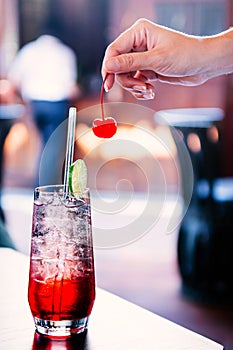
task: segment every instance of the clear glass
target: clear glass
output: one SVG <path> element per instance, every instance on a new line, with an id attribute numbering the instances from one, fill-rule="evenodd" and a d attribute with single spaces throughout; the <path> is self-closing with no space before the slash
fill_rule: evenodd
<path id="1" fill-rule="evenodd" d="M 50 336 L 59 337 L 64 337 L 83 332 L 88 328 L 88 318 L 92 310 L 95 298 L 95 288 L 94 265 L 92 237 L 91 214 L 89 191 L 87 188 L 82 198 L 70 196 L 65 197 L 63 185 L 56 185 L 54 186 L 45 186 L 36 188 L 34 192 L 34 203 L 32 229 L 30 264 L 28 295 L 29 304 L 34 320 L 36 329 L 39 333 Z"/>

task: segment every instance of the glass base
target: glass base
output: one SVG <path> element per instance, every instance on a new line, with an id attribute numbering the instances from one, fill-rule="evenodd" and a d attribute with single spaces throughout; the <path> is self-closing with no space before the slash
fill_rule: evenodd
<path id="1" fill-rule="evenodd" d="M 87 330 L 88 324 L 88 317 L 86 317 L 82 319 L 76 320 L 65 320 L 59 321 L 45 320 L 35 317 L 34 316 L 34 321 L 36 329 L 38 333 L 52 337 L 69 337 L 69 336 L 81 333 Z"/>

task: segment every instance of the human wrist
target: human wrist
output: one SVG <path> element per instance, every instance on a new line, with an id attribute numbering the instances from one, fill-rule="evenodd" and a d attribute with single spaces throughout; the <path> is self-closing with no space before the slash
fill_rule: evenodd
<path id="1" fill-rule="evenodd" d="M 204 51 L 206 68 L 206 73 L 209 79 L 210 78 L 225 74 L 233 73 L 233 28 L 216 35 L 209 37 L 204 37 L 202 45 L 205 47 Z"/>

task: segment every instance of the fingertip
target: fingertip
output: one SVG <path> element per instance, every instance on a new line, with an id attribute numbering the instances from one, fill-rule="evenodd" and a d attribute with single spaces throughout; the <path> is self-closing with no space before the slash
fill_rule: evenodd
<path id="1" fill-rule="evenodd" d="M 104 78 L 104 88 L 105 92 L 109 92 L 113 86 L 114 82 L 115 79 L 114 74 L 109 73 L 108 72 Z"/>
<path id="2" fill-rule="evenodd" d="M 131 92 L 133 96 L 137 99 L 142 100 L 153 100 L 155 97 L 155 91 L 153 89 L 149 88 L 150 89 L 140 89 L 142 90 L 137 89 L 133 89 Z"/>
<path id="3" fill-rule="evenodd" d="M 109 92 L 109 89 L 107 85 L 106 86 L 106 82 L 105 81 L 104 88 L 104 89 L 106 93 Z"/>

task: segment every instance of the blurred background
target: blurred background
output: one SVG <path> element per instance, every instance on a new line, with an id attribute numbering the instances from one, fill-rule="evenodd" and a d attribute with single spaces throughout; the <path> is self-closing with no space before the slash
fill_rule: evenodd
<path id="1" fill-rule="evenodd" d="M 116 85 L 105 97 L 105 103 L 125 102 L 151 109 L 140 120 L 132 114 L 119 116 L 119 133 L 130 132 L 131 141 L 145 140 L 145 134 L 134 133 L 134 126 L 141 128 L 165 140 L 174 149 L 170 156 L 155 144 L 147 146 L 155 148 L 155 155 L 147 161 L 144 154 L 138 156 L 147 166 L 156 157 L 162 167 L 168 188 L 166 207 L 169 214 L 179 184 L 173 163 L 174 157 L 180 158 L 170 128 L 156 125 L 155 116 L 157 112 L 169 109 L 191 109 L 196 111 L 200 108 L 215 111 L 218 115 L 204 127 L 194 123 L 173 124 L 181 133 L 190 154 L 194 169 L 194 193 L 191 208 L 195 212 L 189 222 L 189 215 L 182 230 L 177 228 L 172 235 L 160 234 L 160 239 L 152 229 L 145 237 L 131 245 L 114 250 L 96 251 L 96 265 L 98 285 L 169 319 L 224 344 L 227 350 L 233 349 L 233 328 L 232 299 L 228 296 L 233 293 L 232 280 L 232 222 L 229 218 L 232 212 L 233 140 L 233 75 L 215 78 L 198 87 L 181 87 L 156 82 L 156 99 L 152 101 L 137 101 Z M 59 23 L 59 38 L 74 52 L 76 59 L 76 85 L 78 92 L 72 96 L 71 101 L 80 111 L 77 134 L 88 132 L 86 137 L 81 138 L 76 149 L 76 157 L 86 157 L 98 143 L 88 133 L 94 118 L 88 109 L 99 103 L 99 95 L 102 83 L 100 72 L 102 60 L 106 46 L 120 33 L 142 16 L 150 20 L 190 34 L 203 35 L 213 35 L 230 27 L 233 23 L 233 0 L 227 0 L 94 0 L 0 0 L 0 71 L 1 199 L 7 227 L 18 249 L 28 255 L 32 204 L 32 192 L 37 174 L 40 153 L 43 148 L 43 140 L 27 102 L 11 82 L 8 77 L 17 54 L 24 45 L 36 39 L 49 23 Z M 134 158 L 128 162 L 116 153 L 110 163 L 104 147 L 99 147 L 88 163 L 89 175 L 89 185 L 93 190 L 112 191 L 123 173 L 138 194 L 135 207 L 139 206 L 147 188 L 144 177 L 134 167 Z M 207 229 L 198 234 L 198 244 L 189 242 L 188 247 L 194 257 L 188 273 L 185 263 L 187 243 L 182 236 L 190 236 L 189 229 L 195 220 L 199 221 L 199 206 L 209 219 L 202 218 Z M 207 247 L 219 246 L 218 256 L 213 264 L 213 256 L 208 263 L 207 275 L 199 276 L 207 264 L 204 258 Z M 161 193 L 161 182 L 155 173 L 153 187 L 155 206 Z M 102 172 L 97 185 L 91 171 L 99 165 L 108 162 L 108 166 Z M 218 192 L 224 190 L 225 196 L 212 196 L 212 188 Z M 212 241 L 212 236 L 218 236 L 221 230 L 227 233 L 218 240 Z M 229 255 L 223 267 L 218 268 L 223 255 Z M 166 215 L 156 229 L 163 232 Z M 228 223 L 222 228 L 213 217 Z M 202 160 L 209 170 L 199 167 L 201 157 L 204 153 Z M 225 292 L 231 301 L 223 303 Z M 202 282 L 204 278 L 210 284 L 210 288 Z M 196 258 L 199 262 L 198 269 L 195 264 Z M 215 278 L 215 272 L 222 278 Z M 179 210 L 176 214 L 179 222 Z M 101 219 L 96 215 L 96 222 Z"/>
<path id="2" fill-rule="evenodd" d="M 18 50 L 27 43 L 37 38 L 45 24 L 52 19 L 60 23 L 62 30 L 60 34 L 61 39 L 74 50 L 77 60 L 78 82 L 81 92 L 76 102 L 79 110 L 99 102 L 99 95 L 101 83 L 100 68 L 105 49 L 108 43 L 137 19 L 141 17 L 145 17 L 151 20 L 191 34 L 206 35 L 217 33 L 229 27 L 232 23 L 232 1 L 226 0 L 213 1 L 209 0 L 201 1 L 164 1 L 148 0 L 144 3 L 126 0 L 122 3 L 114 0 L 83 1 L 75 0 L 64 1 L 60 0 L 35 0 L 31 1 L 23 0 L 13 0 L 5 1 L 1 0 L 0 4 L 1 16 L 0 48 L 1 70 L 0 74 L 1 82 L 1 103 L 13 104 L 17 102 L 10 85 L 6 81 L 10 67 Z M 225 117 L 221 124 L 222 144 L 222 173 L 226 176 L 232 176 L 232 156 L 233 149 L 232 130 L 233 126 L 231 89 L 232 79 L 230 75 L 213 79 L 199 87 L 174 87 L 168 84 L 156 83 L 157 97 L 155 101 L 142 102 L 136 101 L 127 93 L 116 87 L 105 98 L 107 102 L 121 101 L 141 104 L 156 111 L 171 108 L 219 107 L 223 109 Z M 33 182 L 35 168 L 36 154 L 39 149 L 39 136 L 26 110 L 19 120 L 12 120 L 13 125 L 6 139 L 4 152 L 7 154 L 5 168 L 7 175 L 5 180 L 6 186 L 30 186 Z M 17 133 L 17 144 L 14 138 Z M 90 125 L 92 121 L 85 120 Z"/>

